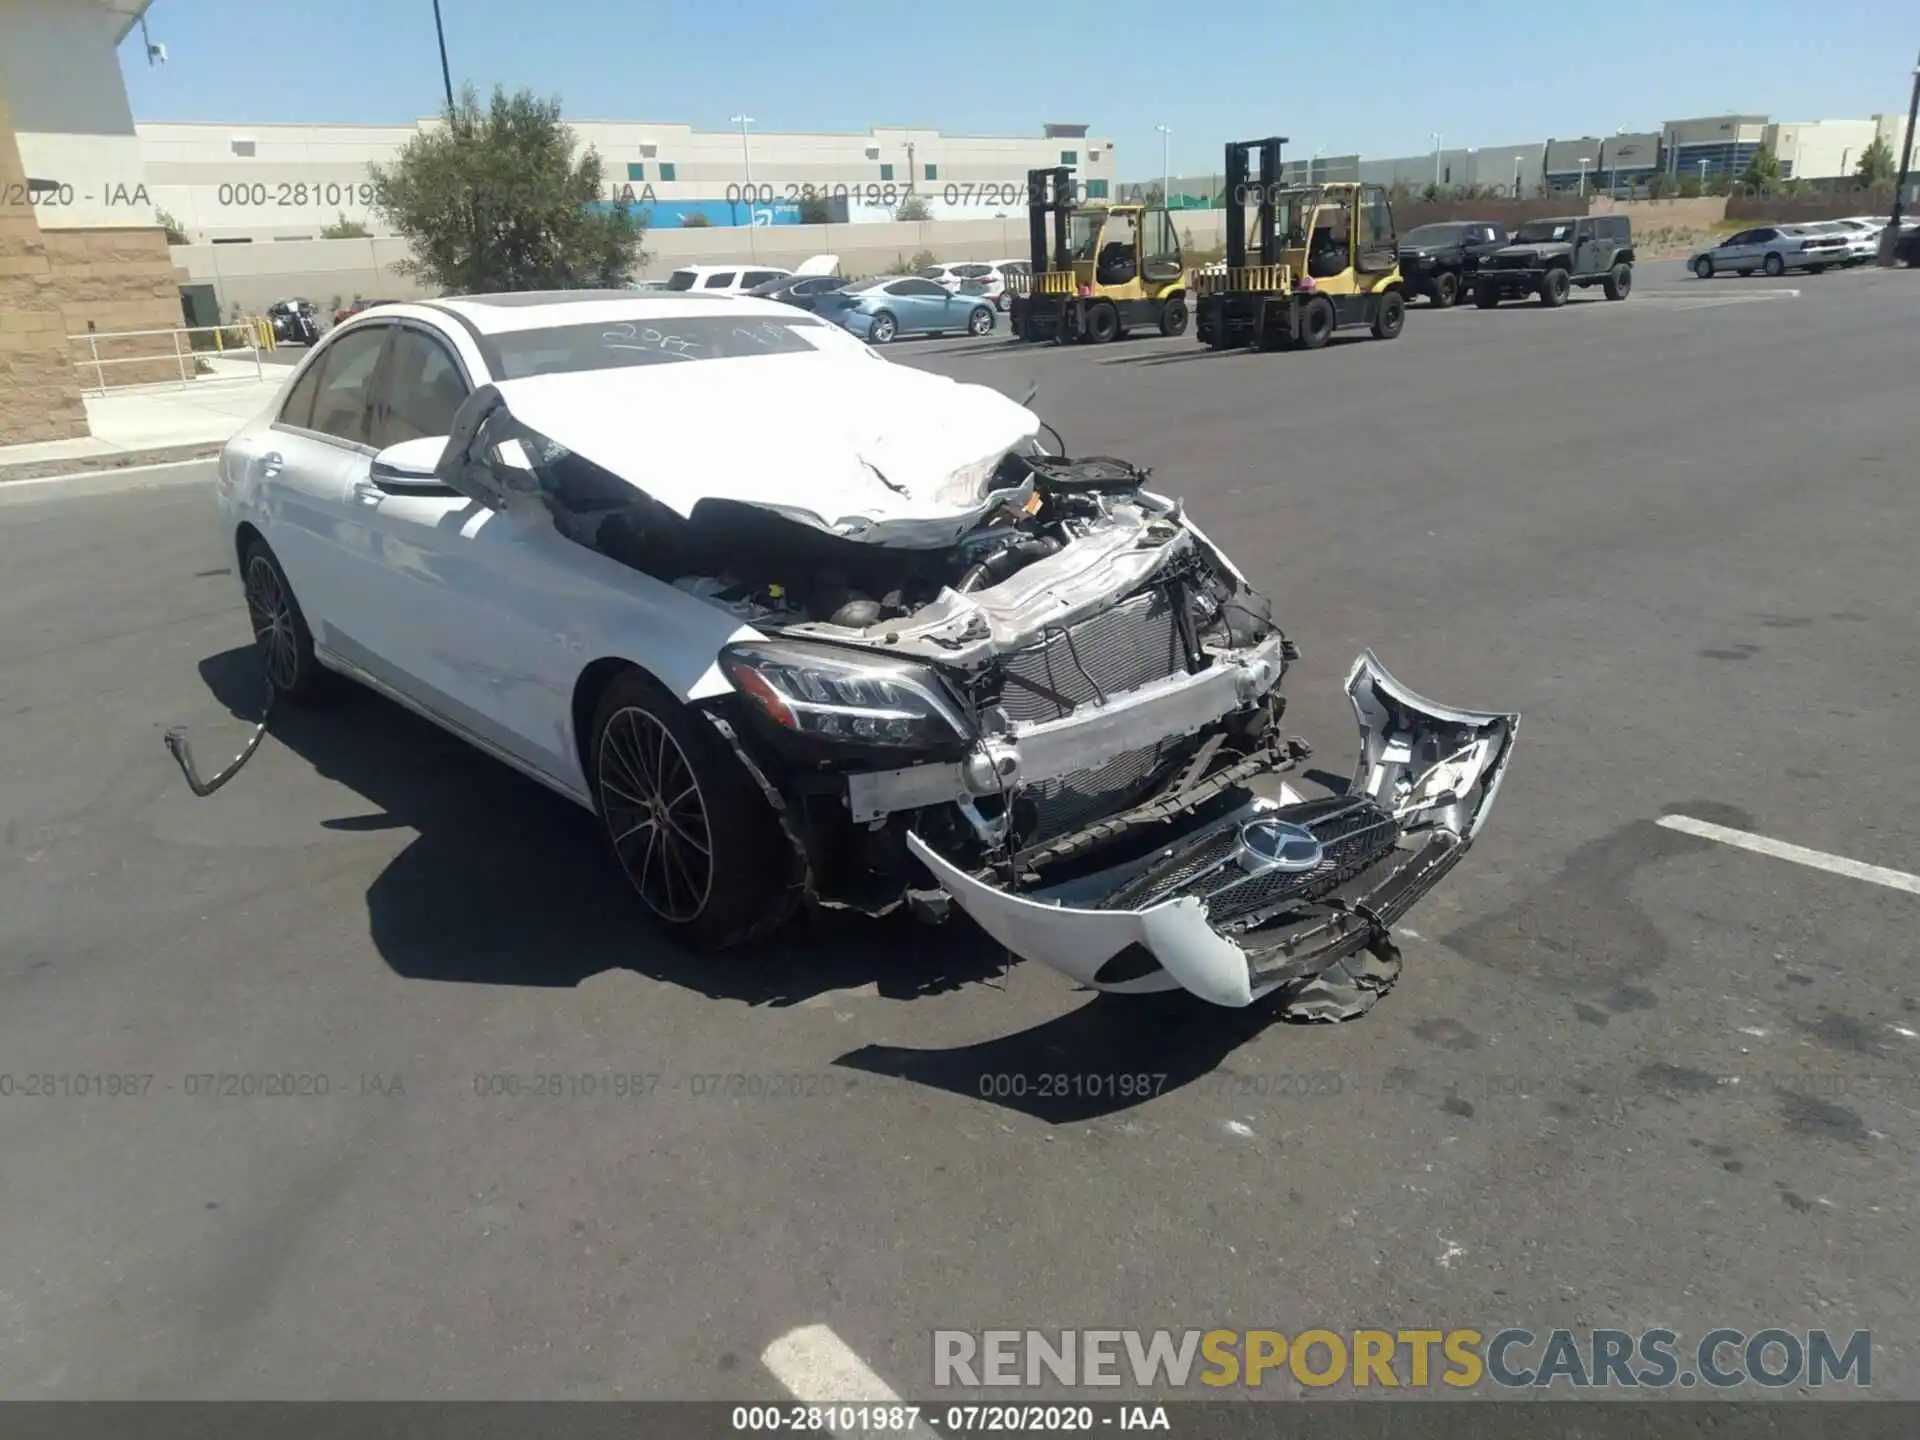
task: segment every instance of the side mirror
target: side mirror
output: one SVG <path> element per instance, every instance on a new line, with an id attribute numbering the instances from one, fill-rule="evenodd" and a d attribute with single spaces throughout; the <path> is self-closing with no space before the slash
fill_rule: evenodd
<path id="1" fill-rule="evenodd" d="M 419 438 L 400 442 L 378 452 L 372 460 L 371 478 L 380 487 L 401 489 L 414 488 L 437 489 L 443 486 L 437 472 L 440 459 L 448 444 L 447 436 Z"/>

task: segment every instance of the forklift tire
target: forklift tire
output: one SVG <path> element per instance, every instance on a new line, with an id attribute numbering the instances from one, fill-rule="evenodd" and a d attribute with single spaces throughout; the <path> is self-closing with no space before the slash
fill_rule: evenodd
<path id="1" fill-rule="evenodd" d="M 1390 290 L 1380 297 L 1371 329 L 1375 338 L 1390 340 L 1398 337 L 1402 332 L 1406 310 L 1404 296 L 1399 292 Z"/>
<path id="2" fill-rule="evenodd" d="M 1451 308 L 1459 298 L 1459 277 L 1450 272 L 1441 272 L 1434 277 L 1429 291 L 1432 307 L 1437 308 Z"/>
<path id="3" fill-rule="evenodd" d="M 1498 286 L 1490 283 L 1482 283 L 1474 288 L 1474 299 L 1477 308 L 1495 308 L 1502 300 L 1502 292 Z"/>
<path id="4" fill-rule="evenodd" d="M 1324 296 L 1316 295 L 1305 301 L 1300 317 L 1299 346 L 1304 349 L 1322 348 L 1327 344 L 1335 328 L 1336 316 L 1332 303 Z"/>
<path id="5" fill-rule="evenodd" d="M 1615 266 L 1610 270 L 1603 283 L 1604 292 L 1607 299 L 1611 301 L 1624 300 L 1630 292 L 1632 283 L 1632 275 L 1631 268 L 1623 263 Z"/>
<path id="6" fill-rule="evenodd" d="M 1110 303 L 1100 302 L 1087 307 L 1086 337 L 1090 342 L 1098 344 L 1110 343 L 1119 337 L 1121 330 L 1117 309 Z"/>
<path id="7" fill-rule="evenodd" d="M 1168 300 L 1162 309 L 1158 324 L 1160 333 L 1167 337 L 1177 337 L 1185 332 L 1188 321 L 1188 313 L 1184 300 L 1178 296 Z"/>
<path id="8" fill-rule="evenodd" d="M 1546 270 L 1540 282 L 1539 297 L 1542 305 L 1549 308 L 1556 308 L 1567 303 L 1570 292 L 1570 277 L 1567 270 L 1557 265 Z"/>

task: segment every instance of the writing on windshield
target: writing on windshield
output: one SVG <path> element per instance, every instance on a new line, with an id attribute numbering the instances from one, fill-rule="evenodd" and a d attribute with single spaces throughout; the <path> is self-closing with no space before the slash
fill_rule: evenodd
<path id="1" fill-rule="evenodd" d="M 507 380 L 539 375 L 817 351 L 817 346 L 806 332 L 822 330 L 822 322 L 802 314 L 792 317 L 734 316 L 718 314 L 601 322 L 506 332 L 488 336 L 490 367 L 497 378 Z"/>

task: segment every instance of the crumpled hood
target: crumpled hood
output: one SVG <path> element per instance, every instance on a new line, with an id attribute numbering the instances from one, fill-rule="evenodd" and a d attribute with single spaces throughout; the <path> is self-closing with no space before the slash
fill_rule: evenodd
<path id="1" fill-rule="evenodd" d="M 849 539 L 910 546 L 951 544 L 990 507 L 988 484 L 1001 457 L 1038 436 L 1039 421 L 1029 409 L 986 386 L 961 383 L 855 350 L 844 356 L 819 353 L 538 376 L 499 382 L 497 389 L 516 421 L 622 478 L 667 508 L 688 517 L 702 500 L 725 500 L 755 505 Z"/>

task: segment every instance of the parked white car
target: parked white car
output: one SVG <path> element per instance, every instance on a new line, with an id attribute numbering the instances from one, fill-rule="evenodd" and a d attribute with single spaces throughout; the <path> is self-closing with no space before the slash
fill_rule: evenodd
<path id="1" fill-rule="evenodd" d="M 1345 792 L 1309 798 L 1282 780 L 1309 752 L 1279 728 L 1279 685 L 1297 651 L 1237 569 L 1139 469 L 1114 458 L 1075 460 L 1042 449 L 1037 415 L 995 390 L 896 364 L 817 316 L 771 301 L 608 291 L 471 297 L 388 305 L 332 330 L 220 456 L 216 506 L 274 696 L 297 703 L 343 675 L 390 698 L 597 815 L 613 858 L 657 923 L 690 948 L 714 950 L 767 934 L 802 904 L 940 914 L 955 901 L 1000 943 L 1096 989 L 1130 993 L 1181 988 L 1228 1007 L 1275 994 L 1284 1014 L 1331 1020 L 1365 1011 L 1399 972 L 1390 927 L 1459 860 L 1483 824 L 1510 758 L 1518 716 L 1445 709 L 1408 692 L 1366 653 L 1348 674 L 1361 758 Z"/>
<path id="2" fill-rule="evenodd" d="M 794 270 L 776 266 L 728 264 L 695 264 L 678 267 L 657 288 L 668 292 L 743 294 L 769 281 L 792 276 L 832 275 L 840 263 L 837 255 L 813 256 Z"/>
<path id="3" fill-rule="evenodd" d="M 1016 272 L 1023 273 L 1031 269 L 1030 261 L 1018 260 L 979 262 L 954 262 L 935 265 L 917 272 L 918 277 L 939 284 L 951 294 L 964 293 L 990 300 L 1000 312 L 1009 310 L 1008 275 Z"/>
<path id="4" fill-rule="evenodd" d="M 1877 257 L 1880 235 L 1886 226 L 1884 221 L 1877 224 L 1863 220 L 1847 218 L 1809 223 L 1799 228 L 1816 231 L 1829 231 L 1840 235 L 1846 242 L 1844 265 L 1850 267 L 1870 263 Z"/>
<path id="5" fill-rule="evenodd" d="M 1696 251 L 1688 260 L 1689 268 L 1702 280 L 1730 271 L 1744 277 L 1759 271 L 1773 277 L 1795 269 L 1816 273 L 1849 263 L 1849 239 L 1837 230 L 1798 226 L 1760 226 L 1729 235 L 1712 246 Z"/>

